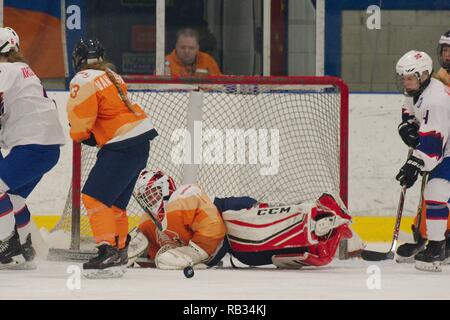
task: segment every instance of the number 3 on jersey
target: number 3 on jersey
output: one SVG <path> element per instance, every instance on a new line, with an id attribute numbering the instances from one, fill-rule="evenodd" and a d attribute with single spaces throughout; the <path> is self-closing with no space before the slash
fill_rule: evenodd
<path id="1" fill-rule="evenodd" d="M 76 84 L 72 86 L 70 90 L 70 97 L 72 98 L 76 98 L 78 92 L 80 88 L 80 86 Z"/>

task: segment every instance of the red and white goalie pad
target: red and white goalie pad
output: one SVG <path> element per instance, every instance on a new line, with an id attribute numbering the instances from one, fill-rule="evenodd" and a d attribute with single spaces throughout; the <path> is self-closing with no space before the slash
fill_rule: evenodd
<path id="1" fill-rule="evenodd" d="M 307 264 L 316 266 L 328 264 L 333 259 L 341 239 L 351 237 L 352 233 L 348 226 L 351 222 L 351 217 L 346 213 L 346 209 L 341 207 L 331 195 L 324 194 L 315 202 L 307 202 L 295 205 L 270 207 L 266 205 L 260 205 L 254 208 L 235 211 L 226 211 L 222 213 L 227 229 L 227 235 L 232 251 L 241 253 L 248 252 L 275 251 L 271 261 L 279 267 L 297 268 Z M 304 254 L 277 255 L 276 251 L 288 248 L 298 248 L 306 248 Z"/>

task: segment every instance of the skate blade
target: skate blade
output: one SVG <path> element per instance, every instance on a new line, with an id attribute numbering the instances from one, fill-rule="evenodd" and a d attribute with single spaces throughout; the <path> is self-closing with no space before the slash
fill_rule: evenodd
<path id="1" fill-rule="evenodd" d="M 83 270 L 83 276 L 88 279 L 100 279 L 115 278 L 119 278 L 123 276 L 125 272 L 124 271 L 122 267 L 110 267 L 112 268 L 102 269 L 91 269 Z"/>
<path id="2" fill-rule="evenodd" d="M 406 257 L 395 254 L 394 260 L 398 263 L 406 263 L 410 264 L 415 262 L 414 255 L 410 256 L 411 257 Z"/>
<path id="3" fill-rule="evenodd" d="M 416 261 L 415 264 L 415 268 L 422 271 L 435 272 L 442 272 L 441 263 L 442 262 L 438 261 L 430 263 L 420 261 Z"/>
<path id="4" fill-rule="evenodd" d="M 20 267 L 26 263 L 26 262 L 25 258 L 21 255 L 16 256 L 11 258 L 11 262 L 5 263 L 0 263 L 0 270 L 11 270 L 9 269 L 16 270 L 20 270 Z"/>
<path id="5" fill-rule="evenodd" d="M 36 270 L 37 268 L 37 266 L 35 262 L 33 261 L 25 261 L 24 263 L 15 265 L 8 269 L 17 270 Z"/>

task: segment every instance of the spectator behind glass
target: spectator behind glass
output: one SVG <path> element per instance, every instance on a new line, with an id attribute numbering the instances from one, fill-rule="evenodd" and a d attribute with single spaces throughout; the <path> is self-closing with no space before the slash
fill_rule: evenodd
<path id="1" fill-rule="evenodd" d="M 176 35 L 179 30 L 185 28 L 193 28 L 199 33 L 199 44 L 201 51 L 213 55 L 217 48 L 217 40 L 208 27 L 208 22 L 204 19 L 205 7 L 204 0 L 172 0 L 172 5 L 168 4 L 166 8 L 166 49 L 171 51 L 175 48 L 176 42 Z"/>
<path id="2" fill-rule="evenodd" d="M 188 28 L 177 31 L 177 37 L 176 48 L 165 59 L 165 75 L 179 76 L 183 77 L 196 76 L 212 76 L 223 75 L 213 57 L 206 53 L 199 50 L 199 35 L 194 29 Z"/>

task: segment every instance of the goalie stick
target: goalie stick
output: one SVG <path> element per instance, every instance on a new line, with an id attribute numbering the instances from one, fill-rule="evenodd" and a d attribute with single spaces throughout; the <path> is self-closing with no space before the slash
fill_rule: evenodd
<path id="1" fill-rule="evenodd" d="M 397 210 L 396 219 L 392 241 L 390 249 L 388 252 L 380 252 L 368 250 L 362 250 L 361 255 L 362 259 L 368 261 L 375 261 L 388 260 L 393 259 L 396 251 L 399 233 L 405 198 L 407 188 L 406 186 L 402 186 L 400 197 Z M 409 147 L 407 159 L 411 156 L 414 149 L 410 148 Z"/>

